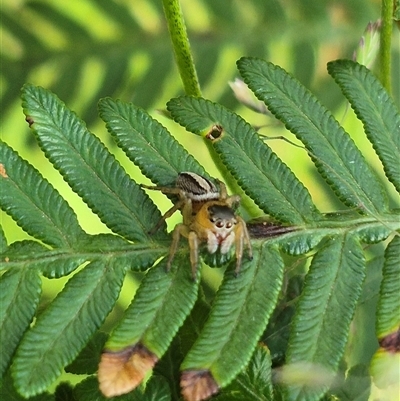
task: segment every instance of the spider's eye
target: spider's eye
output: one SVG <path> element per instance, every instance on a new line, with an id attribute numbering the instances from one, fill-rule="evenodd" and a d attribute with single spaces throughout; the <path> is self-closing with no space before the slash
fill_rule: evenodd
<path id="1" fill-rule="evenodd" d="M 220 220 L 219 220 L 215 223 L 216 227 L 220 228 L 224 227 L 224 222 Z"/>
<path id="2" fill-rule="evenodd" d="M 232 227 L 233 224 L 231 222 L 227 222 L 226 224 L 226 228 L 228 228 L 228 229 Z"/>

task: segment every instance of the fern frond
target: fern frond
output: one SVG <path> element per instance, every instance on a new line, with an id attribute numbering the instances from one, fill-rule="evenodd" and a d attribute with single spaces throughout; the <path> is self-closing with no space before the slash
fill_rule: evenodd
<path id="1" fill-rule="evenodd" d="M 197 286 L 190 278 L 190 266 L 187 254 L 177 256 L 173 263 L 176 266 L 171 273 L 166 273 L 166 260 L 150 270 L 143 280 L 131 304 L 126 311 L 125 315 L 110 337 L 106 345 L 107 349 L 114 351 L 140 343 L 160 358 L 166 351 L 169 344 L 191 309 L 196 299 L 197 293 Z M 156 286 L 159 291 L 153 291 Z"/>
<path id="2" fill-rule="evenodd" d="M 254 398 L 256 393 L 257 400 L 262 401 L 269 401 L 274 400 L 274 391 L 272 383 L 271 355 L 267 347 L 258 344 L 247 367 L 236 377 L 232 383 L 225 388 L 223 393 L 216 397 L 216 401 L 229 401 L 233 400 L 242 401 L 246 401 Z"/>
<path id="3" fill-rule="evenodd" d="M 275 306 L 282 282 L 283 274 L 283 265 L 282 260 L 276 248 L 265 244 L 256 250 L 253 261 L 244 263 L 239 276 L 236 278 L 232 269 L 227 273 L 214 301 L 210 315 L 194 345 L 186 356 L 181 366 L 182 371 L 209 371 L 220 388 L 226 386 L 248 362 L 254 350 L 255 344 L 265 327 L 267 321 Z M 253 319 L 256 314 L 258 319 Z"/>
<path id="4" fill-rule="evenodd" d="M 259 99 L 264 101 L 270 111 L 292 132 L 303 142 L 309 152 L 312 159 L 321 175 L 332 188 L 343 203 L 371 214 L 383 212 L 388 209 L 388 199 L 380 181 L 350 137 L 339 124 L 328 110 L 320 104 L 316 98 L 296 80 L 281 68 L 265 61 L 253 58 L 243 58 L 238 61 L 238 68 L 245 81 Z"/>
<path id="5" fill-rule="evenodd" d="M 1 189 L 0 194 L 0 205 L 2 209 L 12 216 L 15 221 L 29 234 L 47 244 L 60 248 L 70 249 L 83 239 L 85 234 L 79 225 L 76 215 L 66 202 L 52 186 L 41 175 L 36 169 L 24 160 L 14 151 L 4 143 L 0 141 L 0 163 L 3 167 L 3 172 L 0 176 Z"/>
<path id="6" fill-rule="evenodd" d="M 33 328 L 26 333 L 18 349 L 12 369 L 16 387 L 20 393 L 27 397 L 43 392 L 61 373 L 63 368 L 75 358 L 111 310 L 118 296 L 127 267 L 111 260 L 93 262 L 71 278 L 64 289 L 41 315 L 37 320 Z"/>
<path id="7" fill-rule="evenodd" d="M 386 174 L 388 178 L 394 185 L 398 192 L 400 192 L 400 168 L 399 164 L 400 144 L 400 114 L 393 100 L 385 90 L 377 78 L 365 67 L 349 60 L 339 60 L 337 61 L 328 63 L 328 71 L 339 85 L 344 94 L 351 104 L 358 118 L 363 122 L 366 135 L 373 145 L 383 165 Z"/>
<path id="8" fill-rule="evenodd" d="M 54 95 L 42 89 L 27 84 L 23 90 L 23 108 L 45 154 L 72 187 L 111 230 L 128 239 L 140 241 L 153 241 L 158 237 L 165 236 L 161 231 L 155 237 L 148 234 L 149 227 L 153 226 L 161 219 L 161 214 L 140 187 L 132 181 L 114 157 L 98 139 L 86 129 L 85 124 Z"/>
<path id="9" fill-rule="evenodd" d="M 22 337 L 32 320 L 39 302 L 41 291 L 41 281 L 38 273 L 35 269 L 25 268 L 26 269 L 10 269 L 1 276 L 0 281 L 0 340 L 1 344 L 0 351 L 1 356 L 0 371 L 1 378 L 6 371 L 17 346 Z"/>
<path id="10" fill-rule="evenodd" d="M 203 176 L 207 175 L 204 169 L 162 125 L 156 120 L 151 117 L 148 113 L 134 105 L 110 99 L 102 99 L 99 104 L 100 117 L 106 122 L 107 128 L 118 144 L 125 152 L 131 161 L 140 167 L 141 171 L 156 184 L 163 185 L 174 183 L 178 174 L 183 171 L 190 171 Z"/>
<path id="11" fill-rule="evenodd" d="M 361 290 L 362 283 L 364 278 L 365 261 L 362 249 L 357 239 L 352 236 L 345 235 L 327 239 L 313 259 L 310 269 L 306 277 L 303 290 L 298 303 L 296 314 L 293 321 L 288 347 L 286 363 L 292 365 L 304 375 L 309 375 L 310 380 L 303 385 L 288 385 L 287 394 L 289 400 L 318 400 L 330 385 L 330 381 L 319 383 L 316 379 L 314 385 L 311 378 L 318 370 L 327 375 L 327 379 L 335 373 L 346 343 L 350 325 Z"/>
<path id="12" fill-rule="evenodd" d="M 156 259 L 166 252 L 167 248 L 162 246 L 157 247 L 139 244 L 130 244 L 129 242 L 111 235 L 100 235 L 96 236 L 88 236 L 86 240 L 79 243 L 79 247 L 75 250 L 49 249 L 37 242 L 28 240 L 12 243 L 1 256 L 0 263 L 0 270 L 28 268 L 37 270 L 45 276 L 51 278 L 56 278 L 64 276 L 70 273 L 84 262 L 99 258 L 113 258 L 117 259 L 133 270 L 137 271 L 141 271 L 146 269 L 154 263 Z"/>
<path id="13" fill-rule="evenodd" d="M 400 271 L 400 236 L 395 236 L 389 244 L 385 252 L 385 261 L 383 271 L 383 278 L 381 284 L 377 313 L 377 321 L 376 323 L 377 335 L 380 339 L 398 330 L 400 326 L 400 299 L 399 295 L 400 291 L 400 284 L 398 279 Z"/>
<path id="14" fill-rule="evenodd" d="M 283 222 L 300 225 L 306 221 L 317 217 L 318 213 L 307 190 L 288 168 L 258 136 L 255 130 L 240 117 L 222 106 L 200 98 L 182 97 L 168 101 L 167 107 L 175 120 L 192 132 L 198 134 L 206 132 L 213 126 L 219 126 L 223 129 L 221 135 L 212 142 L 214 148 L 230 171 L 244 190 L 258 205 L 261 209 Z"/>

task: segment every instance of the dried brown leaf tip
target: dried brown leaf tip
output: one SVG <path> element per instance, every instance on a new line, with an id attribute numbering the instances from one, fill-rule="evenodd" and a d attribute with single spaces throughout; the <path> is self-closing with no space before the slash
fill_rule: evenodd
<path id="1" fill-rule="evenodd" d="M 221 135 L 223 131 L 223 127 L 221 125 L 217 124 L 216 124 L 211 127 L 211 129 L 207 132 L 206 137 L 207 139 L 212 140 L 218 139 Z"/>
<path id="2" fill-rule="evenodd" d="M 261 218 L 252 220 L 247 223 L 248 232 L 252 238 L 269 238 L 278 236 L 298 230 L 293 225 L 292 227 L 288 226 L 284 226 L 278 223 L 274 222 L 266 221 Z"/>
<path id="3" fill-rule="evenodd" d="M 30 128 L 34 123 L 34 119 L 30 116 L 26 116 L 25 121 L 26 119 L 26 121 L 29 125 Z"/>
<path id="4" fill-rule="evenodd" d="M 400 327 L 398 330 L 380 339 L 379 342 L 380 346 L 387 351 L 393 353 L 399 353 L 400 351 Z"/>
<path id="5" fill-rule="evenodd" d="M 208 370 L 187 370 L 182 372 L 180 386 L 181 384 L 181 393 L 186 401 L 201 401 L 207 399 L 218 392 L 219 388 L 217 384 L 211 374 Z"/>
<path id="6" fill-rule="evenodd" d="M 136 388 L 142 381 L 148 371 L 153 368 L 158 359 L 157 357 L 141 344 L 134 345 L 117 352 L 105 350 L 102 355 L 98 371 L 99 386 L 102 393 L 107 397 L 112 397 L 124 394 L 129 392 Z"/>
<path id="7" fill-rule="evenodd" d="M 8 178 L 8 177 L 4 164 L 1 164 L 0 162 L 0 176 L 4 178 Z"/>

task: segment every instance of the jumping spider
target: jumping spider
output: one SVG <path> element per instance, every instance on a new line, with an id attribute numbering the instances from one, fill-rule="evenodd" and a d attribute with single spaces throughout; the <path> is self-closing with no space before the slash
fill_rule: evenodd
<path id="1" fill-rule="evenodd" d="M 209 253 L 214 254 L 218 251 L 223 255 L 227 255 L 233 244 L 235 245 L 236 263 L 235 275 L 239 272 L 241 264 L 244 246 L 248 248 L 248 257 L 252 259 L 252 250 L 246 224 L 243 219 L 234 212 L 240 202 L 240 195 L 228 196 L 225 184 L 218 180 L 219 189 L 208 179 L 192 172 L 181 172 L 178 176 L 174 187 L 163 187 L 142 185 L 143 188 L 158 190 L 165 194 L 174 194 L 178 196 L 178 201 L 165 213 L 160 221 L 152 231 L 156 231 L 166 219 L 172 215 L 175 211 L 180 210 L 183 217 L 183 222 L 177 225 L 173 231 L 173 238 L 167 263 L 167 270 L 169 270 L 173 259 L 178 247 L 179 241 L 181 236 L 188 238 L 190 253 L 190 259 L 193 279 L 195 278 L 199 261 L 199 247 L 201 243 L 205 243 Z"/>

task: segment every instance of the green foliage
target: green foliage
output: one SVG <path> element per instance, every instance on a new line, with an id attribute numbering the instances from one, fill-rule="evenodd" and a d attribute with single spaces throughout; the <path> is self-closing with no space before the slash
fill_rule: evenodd
<path id="1" fill-rule="evenodd" d="M 59 195 L 37 170 L 33 168 L 6 144 L 2 144 L 1 151 L 1 159 L 10 161 L 6 170 L 7 180 L 2 181 L 3 196 L 1 198 L 2 209 L 12 216 L 17 223 L 28 233 L 51 246 L 68 248 L 80 241 L 85 234 L 79 225 L 76 216 L 65 200 Z"/>
<path id="2" fill-rule="evenodd" d="M 368 373 L 368 368 L 364 365 L 355 365 L 349 369 L 347 376 L 341 388 L 337 391 L 336 395 L 340 400 L 345 401 L 367 401 L 370 393 L 371 380 Z"/>
<path id="3" fill-rule="evenodd" d="M 285 123 L 286 128 L 296 135 L 304 144 L 319 172 L 331 187 L 342 202 L 350 207 L 365 208 L 370 214 L 385 211 L 387 207 L 387 197 L 378 178 L 365 161 L 362 155 L 350 137 L 326 108 L 322 106 L 314 96 L 280 67 L 255 59 L 244 58 L 238 61 L 238 67 L 245 81 L 259 99 L 263 101 L 274 115 Z"/>
<path id="4" fill-rule="evenodd" d="M 317 214 L 315 207 L 308 192 L 289 169 L 258 136 L 255 130 L 241 118 L 220 105 L 213 104 L 205 99 L 183 97 L 169 101 L 167 106 L 174 119 L 190 131 L 197 134 L 206 131 L 215 124 L 221 125 L 223 129 L 221 138 L 213 142 L 214 149 L 220 155 L 221 159 L 246 193 L 253 199 L 263 211 L 275 217 L 280 221 L 296 224 L 300 224 L 308 220 Z"/>
<path id="5" fill-rule="evenodd" d="M 274 391 L 271 380 L 272 373 L 271 366 L 271 358 L 267 348 L 259 345 L 255 350 L 248 365 L 233 381 L 230 385 L 228 385 L 223 393 L 216 397 L 216 401 L 246 401 L 253 398 L 256 393 L 257 395 L 257 399 L 263 401 L 274 400 Z"/>
<path id="6" fill-rule="evenodd" d="M 400 124 L 400 116 L 392 99 L 383 89 L 377 79 L 372 75 L 368 71 L 364 66 L 352 63 L 347 60 L 343 60 L 338 62 L 328 64 L 328 71 L 334 78 L 341 88 L 351 104 L 359 118 L 363 123 L 366 134 L 373 145 L 381 160 L 386 173 L 397 190 L 400 191 L 400 170 L 397 165 L 398 157 L 400 153 L 400 138 L 398 131 Z"/>
<path id="7" fill-rule="evenodd" d="M 101 118 L 106 122 L 107 128 L 117 143 L 125 152 L 131 161 L 138 165 L 144 175 L 145 175 L 158 185 L 163 185 L 174 182 L 178 173 L 186 170 L 191 171 L 203 176 L 207 175 L 203 167 L 184 149 L 182 145 L 173 138 L 166 129 L 156 120 L 150 117 L 146 111 L 123 102 L 106 98 L 99 101 L 99 110 Z M 175 158 L 170 158 L 172 153 Z"/>
<path id="8" fill-rule="evenodd" d="M 219 385 L 224 386 L 231 382 L 247 361 L 266 324 L 276 302 L 282 282 L 283 270 L 282 260 L 277 249 L 264 244 L 261 248 L 256 250 L 253 260 L 243 265 L 239 277 L 235 277 L 233 270 L 225 272 L 225 278 L 218 291 L 208 318 L 198 338 L 181 365 L 181 369 L 186 370 L 194 369 L 209 370 Z"/>
<path id="9" fill-rule="evenodd" d="M 400 297 L 399 299 L 400 284 L 397 279 L 399 275 L 400 265 L 400 240 L 397 235 L 390 243 L 387 247 L 385 257 L 385 262 L 383 268 L 383 278 L 381 284 L 380 297 L 378 305 L 377 320 L 376 328 L 378 337 L 381 338 L 397 330 L 400 324 Z"/>
<path id="10" fill-rule="evenodd" d="M 173 119 L 194 133 L 202 135 L 243 192 L 272 217 L 274 226 L 283 225 L 280 235 L 271 236 L 262 221 L 248 222 L 254 251 L 253 260 L 244 259 L 238 278 L 234 274 L 235 261 L 228 264 L 220 289 L 210 295 L 198 272 L 197 281 L 192 281 L 186 243 L 182 242 L 169 272 L 165 268 L 165 258 L 171 238 L 164 228 L 153 235 L 149 233 L 162 216 L 145 192 L 127 173 L 102 142 L 53 94 L 39 87 L 25 84 L 22 95 L 24 112 L 43 152 L 69 185 L 111 230 L 111 234 L 89 235 L 81 228 L 73 211 L 53 187 L 36 170 L 5 143 L 0 142 L 0 205 L 33 239 L 7 245 L 2 231 L 0 295 L 3 308 L 0 315 L 2 395 L 19 394 L 30 399 L 55 399 L 44 393 L 65 370 L 88 376 L 75 386 L 59 385 L 54 397 L 71 401 L 104 400 L 94 374 L 105 339 L 99 330 L 116 303 L 126 274 L 142 272 L 143 278 L 130 305 L 105 344 L 107 350 L 118 351 L 139 342 L 161 359 L 149 381 L 118 400 L 178 400 L 179 370 L 208 372 L 221 391 L 216 400 L 245 400 L 250 394 L 259 400 L 316 400 L 337 396 L 344 400 L 354 396 L 362 400 L 365 394 L 349 392 L 353 383 L 361 381 L 369 387 L 369 378 L 364 368 L 351 367 L 339 389 L 332 385 L 335 374 L 343 374 L 341 362 L 349 335 L 350 326 L 363 286 L 366 262 L 364 244 L 380 242 L 400 230 L 398 210 L 390 209 L 387 192 L 390 181 L 398 188 L 398 166 L 394 165 L 396 150 L 385 142 L 397 140 L 399 115 L 392 102 L 383 119 L 374 120 L 382 111 L 380 99 L 387 94 L 369 71 L 350 61 L 330 63 L 329 70 L 351 102 L 384 166 L 387 180 L 378 177 L 350 137 L 325 107 L 294 78 L 273 64 L 253 58 L 242 58 L 238 63 L 240 73 L 254 92 L 268 107 L 302 142 L 320 174 L 348 210 L 330 214 L 319 212 L 306 188 L 287 166 L 260 138 L 251 125 L 225 107 L 202 98 L 180 97 L 169 101 L 168 109 Z M 100 114 L 116 143 L 149 179 L 159 185 L 170 185 L 181 170 L 207 175 L 199 163 L 155 120 L 137 106 L 107 98 L 99 103 Z M 378 314 L 378 333 L 386 335 L 398 318 L 398 289 L 394 279 L 398 263 L 398 236 L 392 239 L 386 250 Z M 40 304 L 40 275 L 52 279 L 67 276 L 67 284 L 48 305 Z M 268 347 L 270 330 L 278 326 L 285 341 L 271 343 L 277 354 L 286 355 L 285 365 L 273 375 L 271 367 L 282 363 L 263 346 L 255 348 L 261 338 Z M 285 262 L 294 259 L 299 262 L 306 256 L 311 260 L 311 265 L 293 269 Z M 291 327 L 279 323 L 279 317 L 289 303 Z M 222 127 L 221 135 L 214 139 L 207 134 L 214 125 Z M 367 82 L 370 90 L 355 94 L 360 82 Z"/>
<path id="11" fill-rule="evenodd" d="M 40 277 L 36 271 L 27 269 L 14 270 L 10 269 L 1 276 L 0 287 L 0 301 L 1 308 L 0 312 L 1 336 L 1 343 L 8 345 L 2 347 L 1 360 L 1 375 L 3 376 L 13 355 L 13 353 L 19 342 L 23 334 L 28 327 L 34 315 L 39 300 L 41 289 Z"/>
<path id="12" fill-rule="evenodd" d="M 22 101 L 23 109 L 37 137 L 38 142 L 47 157 L 60 172 L 75 192 L 79 194 L 88 205 L 111 230 L 132 241 L 153 241 L 154 237 L 149 235 L 146 228 L 146 222 L 156 224 L 161 216 L 155 207 L 140 189 L 129 177 L 112 155 L 97 138 L 87 130 L 83 122 L 79 120 L 75 114 L 67 109 L 63 103 L 53 97 L 48 96 L 43 90 L 27 85 L 23 90 Z M 137 203 L 133 204 L 131 199 L 135 199 Z"/>
<path id="13" fill-rule="evenodd" d="M 48 387 L 61 373 L 63 368 L 74 359 L 111 310 L 117 299 L 124 276 L 126 267 L 111 259 L 94 261 L 70 279 L 67 284 L 45 311 L 41 313 L 32 329 L 27 332 L 18 348 L 15 358 L 15 367 L 13 371 L 16 387 L 26 396 L 39 393 Z"/>
<path id="14" fill-rule="evenodd" d="M 128 394 L 118 397 L 107 398 L 103 396 L 98 388 L 97 378 L 92 377 L 87 378 L 76 386 L 74 392 L 74 398 L 69 398 L 68 401 L 105 401 L 109 400 L 116 401 L 171 401 L 171 398 L 168 384 L 164 378 L 159 376 L 153 376 L 146 384 L 146 389 L 139 388 Z"/>
<path id="15" fill-rule="evenodd" d="M 300 367 L 306 360 L 312 366 L 322 366 L 329 373 L 335 374 L 344 350 L 350 325 L 361 290 L 364 277 L 365 263 L 361 246 L 355 237 L 345 236 L 331 237 L 321 244 L 321 248 L 314 257 L 304 283 L 304 288 L 298 302 L 296 314 L 293 320 L 291 334 L 288 347 L 286 362 L 294 365 L 298 363 Z M 321 387 L 316 384 L 314 388 L 308 388 L 302 385 L 288 388 L 288 400 L 300 399 L 317 400 L 327 387 L 328 383 Z M 335 325 L 335 330 L 332 330 L 333 321 Z M 301 368 L 307 369 L 306 365 Z"/>
<path id="16" fill-rule="evenodd" d="M 172 270 L 170 274 L 166 274 L 166 264 L 162 263 L 150 270 L 142 282 L 141 286 L 137 292 L 133 301 L 126 311 L 125 315 L 108 340 L 106 348 L 110 350 L 118 350 L 141 341 L 143 345 L 160 358 L 166 351 L 174 335 L 189 313 L 197 297 L 197 285 L 190 280 L 190 266 L 188 254 L 186 253 L 175 259 L 173 264 L 178 267 Z"/>
<path id="17" fill-rule="evenodd" d="M 186 28 L 182 12 L 181 6 L 179 1 L 164 0 L 163 2 L 164 12 L 168 23 L 168 27 L 175 52 L 176 59 L 176 63 L 180 71 L 181 77 L 186 94 L 194 96 L 201 96 L 200 86 L 198 81 L 197 74 L 193 60 L 193 56 L 190 50 L 190 46 L 186 31 Z"/>

